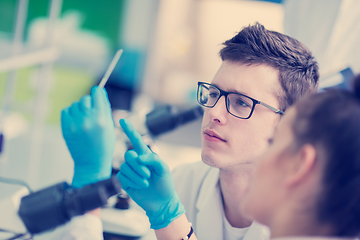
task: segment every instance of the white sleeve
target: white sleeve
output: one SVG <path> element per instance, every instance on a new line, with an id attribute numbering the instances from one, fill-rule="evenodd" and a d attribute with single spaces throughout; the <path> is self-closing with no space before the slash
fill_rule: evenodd
<path id="1" fill-rule="evenodd" d="M 57 228 L 52 232 L 50 240 L 103 240 L 103 230 L 102 223 L 99 217 L 92 214 L 83 214 L 85 215 L 75 217 L 71 219 L 71 221 L 64 225 Z"/>

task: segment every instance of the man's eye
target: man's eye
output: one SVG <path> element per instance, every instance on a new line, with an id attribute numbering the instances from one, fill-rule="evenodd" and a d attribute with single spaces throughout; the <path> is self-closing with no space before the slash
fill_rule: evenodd
<path id="1" fill-rule="evenodd" d="M 218 97 L 218 93 L 214 92 L 210 93 L 209 92 L 209 96 L 212 98 L 217 98 Z"/>
<path id="2" fill-rule="evenodd" d="M 246 107 L 251 107 L 251 105 L 244 101 L 244 100 L 240 98 L 236 100 L 236 104 L 237 106 Z"/>

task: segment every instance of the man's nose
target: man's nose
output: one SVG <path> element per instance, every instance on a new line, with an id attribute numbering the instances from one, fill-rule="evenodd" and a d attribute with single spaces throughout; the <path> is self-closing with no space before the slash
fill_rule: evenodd
<path id="1" fill-rule="evenodd" d="M 227 118 L 228 113 L 229 114 L 226 107 L 226 98 L 225 96 L 221 96 L 218 100 L 214 107 L 209 109 L 209 116 L 210 116 L 212 121 L 216 121 L 218 122 L 225 123 Z"/>

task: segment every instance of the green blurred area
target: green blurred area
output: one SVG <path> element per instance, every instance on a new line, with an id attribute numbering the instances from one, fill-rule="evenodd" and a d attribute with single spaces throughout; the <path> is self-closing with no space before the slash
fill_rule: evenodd
<path id="1" fill-rule="evenodd" d="M 47 122 L 52 123 L 60 123 L 60 113 L 63 108 L 70 105 L 72 102 L 77 101 L 83 96 L 90 93 L 90 88 L 94 85 L 95 81 L 91 75 L 83 71 L 58 67 L 59 68 L 54 68 L 55 83 L 50 94 L 49 99 L 49 103 L 51 106 L 51 111 L 47 118 Z"/>
<path id="2" fill-rule="evenodd" d="M 84 95 L 88 94 L 95 81 L 91 75 L 83 71 L 61 67 L 57 67 L 55 66 L 53 70 L 54 81 L 49 94 L 47 103 L 47 116 L 45 120 L 47 124 L 60 124 L 60 113 L 63 108 L 69 106 L 72 102 L 77 101 Z M 27 120 L 32 121 L 36 102 L 36 96 L 37 90 L 35 86 L 37 83 L 31 83 L 31 79 L 34 74 L 38 74 L 39 68 L 26 68 L 18 71 L 17 74 L 15 92 L 13 99 L 11 110 L 22 114 Z M 0 104 L 2 104 L 6 86 L 7 73 L 0 73 Z"/>
<path id="3" fill-rule="evenodd" d="M 115 51 L 118 47 L 119 39 L 121 36 L 121 16 L 125 0 L 109 0 L 105 1 L 89 0 L 63 0 L 62 5 L 62 14 L 70 10 L 76 10 L 82 13 L 83 19 L 82 29 L 94 31 L 109 40 L 111 51 Z M 95 81 L 95 77 L 84 71 L 83 70 L 54 65 L 53 72 L 55 80 L 52 86 L 48 99 L 48 109 L 46 123 L 51 124 L 59 124 L 61 109 L 80 99 L 84 94 L 88 94 Z M 37 91 L 35 86 L 32 86 L 32 77 L 41 68 L 37 67 L 32 67 L 17 70 L 16 88 L 11 111 L 21 112 L 30 122 L 32 120 L 34 112 Z M 13 33 L 18 0 L 0 0 L 0 32 L 11 38 Z M 31 22 L 38 17 L 44 17 L 48 16 L 49 0 L 29 0 L 24 42 L 26 41 L 28 29 Z M 2 102 L 6 86 L 6 81 L 8 73 L 0 73 L 0 103 Z"/>
<path id="4" fill-rule="evenodd" d="M 84 29 L 95 31 L 109 40 L 113 51 L 117 49 L 119 41 L 121 37 L 121 17 L 125 0 L 108 0 L 104 1 L 92 0 L 63 0 L 62 5 L 62 14 L 70 10 L 76 10 L 82 13 L 84 20 L 82 27 Z M 0 32 L 3 32 L 11 34 L 14 28 L 14 22 L 17 6 L 17 0 L 0 0 Z M 39 17 L 44 17 L 48 16 L 48 11 L 50 0 L 29 0 L 28 8 L 26 29 L 25 33 L 27 33 L 27 28 L 33 20 Z"/>
<path id="5" fill-rule="evenodd" d="M 29 101 L 35 96 L 35 92 L 32 91 L 29 85 L 30 83 L 28 80 L 32 69 L 26 68 L 17 72 L 16 77 L 17 81 L 15 93 L 13 97 L 13 102 L 11 103 L 11 107 L 10 111 L 14 111 L 19 112 L 28 120 L 32 120 L 32 114 L 28 106 L 30 103 Z M 0 73 L 0 103 L 2 107 L 6 88 L 8 73 Z M 20 107 L 16 107 L 17 104 Z"/>

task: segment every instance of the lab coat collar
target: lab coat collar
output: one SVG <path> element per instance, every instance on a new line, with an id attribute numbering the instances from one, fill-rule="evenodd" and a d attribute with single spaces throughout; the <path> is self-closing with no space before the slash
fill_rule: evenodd
<path id="1" fill-rule="evenodd" d="M 196 218 L 197 230 L 196 234 L 198 239 L 223 239 L 223 230 L 222 209 L 218 206 L 222 206 L 222 200 L 219 185 L 219 169 L 215 168 L 211 168 L 204 179 L 201 186 L 198 199 L 196 203 L 197 213 Z"/>
<path id="2" fill-rule="evenodd" d="M 210 199 L 215 196 L 213 195 L 218 195 L 216 191 L 220 191 L 219 187 L 217 186 L 219 181 L 219 170 L 218 168 L 210 167 L 210 169 L 204 179 L 199 192 L 199 196 L 197 201 L 196 203 L 196 207 L 200 212 L 203 208 L 207 207 L 208 202 L 209 204 L 209 199 Z"/>

